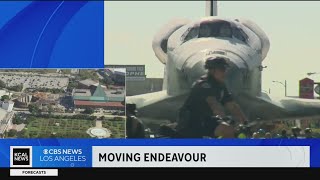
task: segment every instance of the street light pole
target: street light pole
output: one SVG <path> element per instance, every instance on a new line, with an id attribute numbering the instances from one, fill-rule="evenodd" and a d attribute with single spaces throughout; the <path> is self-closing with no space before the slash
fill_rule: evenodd
<path id="1" fill-rule="evenodd" d="M 285 79 L 285 86 L 284 84 L 285 90 L 285 97 L 287 97 L 287 81 Z"/>
<path id="2" fill-rule="evenodd" d="M 284 83 L 279 81 L 271 81 L 277 83 L 278 83 L 284 86 L 285 90 L 285 97 L 287 97 L 287 82 L 285 79 Z"/>

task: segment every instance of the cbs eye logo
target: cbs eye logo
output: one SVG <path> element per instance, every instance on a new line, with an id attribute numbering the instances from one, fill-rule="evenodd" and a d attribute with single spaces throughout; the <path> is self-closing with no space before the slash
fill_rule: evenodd
<path id="1" fill-rule="evenodd" d="M 32 167 L 32 147 L 30 146 L 10 146 L 10 167 Z"/>

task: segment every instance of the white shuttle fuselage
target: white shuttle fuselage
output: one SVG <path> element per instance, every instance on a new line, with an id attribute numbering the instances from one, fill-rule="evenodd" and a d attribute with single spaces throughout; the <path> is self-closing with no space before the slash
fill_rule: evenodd
<path id="1" fill-rule="evenodd" d="M 139 110 L 140 119 L 165 119 L 173 121 L 176 119 L 178 110 L 182 105 L 191 89 L 192 84 L 202 76 L 206 74 L 204 67 L 205 60 L 210 57 L 220 56 L 227 58 L 231 68 L 228 71 L 226 83 L 228 88 L 249 118 L 271 119 L 292 116 L 303 116 L 316 115 L 320 114 L 320 103 L 316 100 L 310 100 L 306 101 L 299 99 L 288 98 L 273 100 L 264 93 L 261 92 L 261 75 L 263 68 L 262 63 L 267 55 L 270 45 L 267 35 L 252 21 L 241 19 L 224 19 L 217 17 L 208 17 L 195 21 L 191 21 L 183 19 L 174 20 L 168 24 L 164 26 L 154 38 L 153 43 L 153 50 L 160 61 L 164 64 L 165 68 L 163 91 L 154 93 L 127 97 L 127 103 L 132 103 L 136 104 Z"/>

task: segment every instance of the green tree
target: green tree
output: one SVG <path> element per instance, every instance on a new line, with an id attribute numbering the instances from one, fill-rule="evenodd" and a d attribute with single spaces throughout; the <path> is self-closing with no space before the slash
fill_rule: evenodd
<path id="1" fill-rule="evenodd" d="M 25 129 L 21 130 L 21 131 L 17 133 L 17 136 L 23 138 L 29 138 L 29 135 L 27 130 Z"/>
<path id="2" fill-rule="evenodd" d="M 93 114 L 94 113 L 94 109 L 92 108 L 87 108 L 82 112 L 85 114 Z"/>
<path id="3" fill-rule="evenodd" d="M 17 115 L 15 115 L 12 121 L 13 124 L 18 124 L 18 125 L 23 123 L 23 118 L 22 120 L 21 116 Z"/>
<path id="4" fill-rule="evenodd" d="M 68 88 L 70 90 L 71 90 L 77 87 L 78 86 L 78 82 L 73 81 L 69 82 L 67 89 Z"/>
<path id="5" fill-rule="evenodd" d="M 10 129 L 8 133 L 8 137 L 15 137 L 17 135 L 17 131 L 13 129 Z"/>
<path id="6" fill-rule="evenodd" d="M 95 116 L 91 116 L 90 115 L 89 120 L 96 120 L 97 117 Z"/>
<path id="7" fill-rule="evenodd" d="M 42 112 L 41 111 L 38 105 L 34 104 L 30 104 L 28 107 L 29 111 L 32 115 L 38 115 Z"/>
<path id="8" fill-rule="evenodd" d="M 15 86 L 7 87 L 8 90 L 10 90 L 18 92 L 22 91 L 23 87 L 23 85 L 17 85 Z"/>
<path id="9" fill-rule="evenodd" d="M 9 100 L 9 96 L 8 95 L 4 95 L 2 96 L 1 97 L 1 101 L 8 100 Z"/>

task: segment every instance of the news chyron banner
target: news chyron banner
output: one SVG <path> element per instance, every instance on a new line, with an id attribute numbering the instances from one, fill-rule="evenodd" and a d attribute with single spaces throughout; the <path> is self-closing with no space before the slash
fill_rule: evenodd
<path id="1" fill-rule="evenodd" d="M 83 167 L 87 168 L 98 167 L 199 167 L 320 167 L 320 141 L 316 139 L 308 140 L 283 140 L 279 139 L 265 140 L 241 140 L 237 139 L 223 140 L 213 140 L 209 139 L 197 140 L 177 140 L 173 139 L 151 140 L 127 140 L 121 139 L 109 140 L 63 139 L 31 139 L 27 140 L 21 139 L 2 139 L 0 142 L 0 167 L 5 168 L 66 168 Z"/>
<path id="2" fill-rule="evenodd" d="M 58 1 L 0 1 L 0 10 L 1 14 L 0 19 L 0 68 L 94 68 L 103 68 L 104 64 L 104 1 Z"/>

